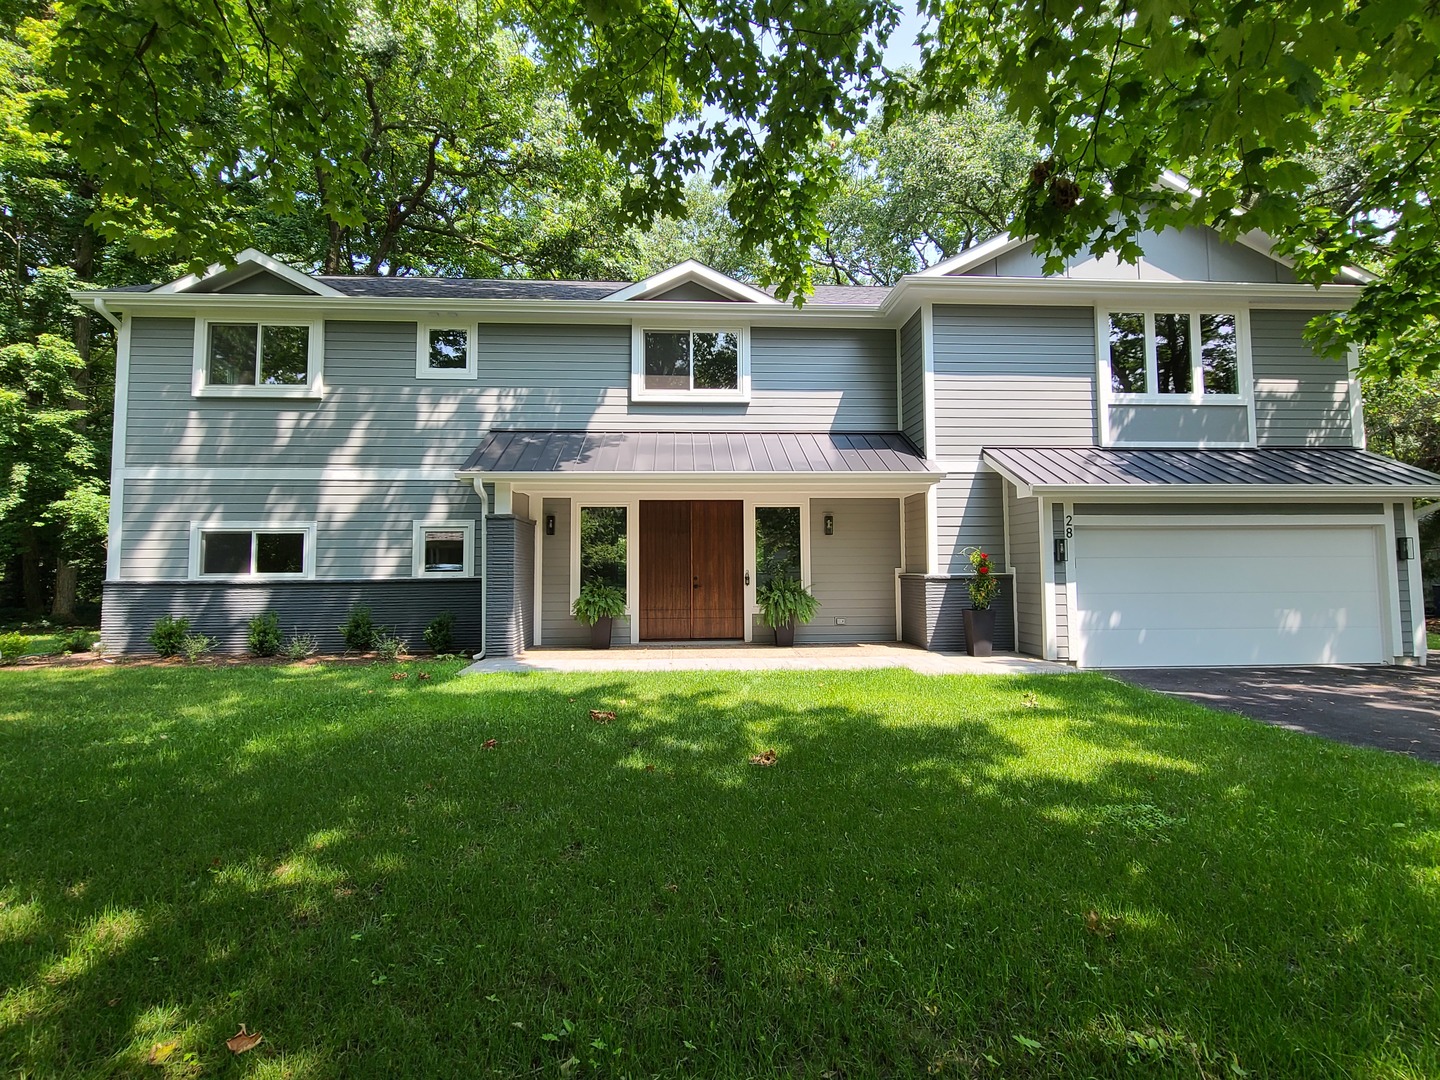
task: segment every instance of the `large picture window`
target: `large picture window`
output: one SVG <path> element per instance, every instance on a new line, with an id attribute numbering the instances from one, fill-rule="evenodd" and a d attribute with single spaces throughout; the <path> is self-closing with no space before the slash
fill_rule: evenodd
<path id="1" fill-rule="evenodd" d="M 682 400 L 690 397 L 723 400 L 744 400 L 749 393 L 748 343 L 745 329 L 684 329 L 635 328 L 632 370 L 632 396 L 661 400 Z"/>
<path id="2" fill-rule="evenodd" d="M 256 322 L 199 320 L 197 326 L 196 359 L 193 391 L 199 395 L 308 396 L 319 392 L 319 332 L 317 324 L 261 321 Z"/>
<path id="3" fill-rule="evenodd" d="M 308 525 L 282 526 L 249 526 L 219 524 L 211 526 L 196 526 L 192 542 L 192 572 L 195 577 L 275 577 L 279 578 L 312 576 L 314 526 Z"/>
<path id="4" fill-rule="evenodd" d="M 607 507 L 586 507 L 579 509 L 579 537 L 580 587 L 593 582 L 615 586 L 623 591 L 627 585 L 627 508 L 623 506 Z"/>
<path id="5" fill-rule="evenodd" d="M 1111 312 L 1108 316 L 1108 361 L 1110 390 L 1116 395 L 1132 395 L 1159 398 L 1236 397 L 1240 395 L 1238 320 L 1235 313 L 1154 311 L 1150 312 Z"/>
<path id="6" fill-rule="evenodd" d="M 780 579 L 802 580 L 801 545 L 801 511 L 799 507 L 763 507 L 755 507 L 756 543 L 755 583 L 758 590 Z"/>

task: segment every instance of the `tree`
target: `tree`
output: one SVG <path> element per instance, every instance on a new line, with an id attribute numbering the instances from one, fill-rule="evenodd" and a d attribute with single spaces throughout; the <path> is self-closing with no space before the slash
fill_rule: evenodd
<path id="1" fill-rule="evenodd" d="M 922 8 L 938 22 L 924 49 L 923 68 L 905 96 L 909 106 L 950 107 L 999 91 L 1012 115 L 1034 130 L 1047 155 L 1032 171 L 1014 232 L 1037 236 L 1053 267 L 1082 248 L 1136 258 L 1141 230 L 1204 223 L 1232 239 L 1257 228 L 1276 237 L 1302 280 L 1324 284 L 1350 263 L 1383 271 L 1349 313 L 1325 321 L 1323 336 L 1335 348 L 1370 340 L 1373 369 L 1433 371 L 1440 365 L 1440 228 L 1429 199 L 1440 181 L 1439 19 L 1432 6 L 1364 0 L 1199 0 L 1178 4 L 1149 0 L 1086 0 L 1061 10 L 1043 0 L 924 0 Z M 1166 168 L 1185 172 L 1197 189 L 1190 195 L 1156 189 Z M 1345 145 L 1351 165 L 1330 173 L 1317 163 L 1317 150 Z"/>

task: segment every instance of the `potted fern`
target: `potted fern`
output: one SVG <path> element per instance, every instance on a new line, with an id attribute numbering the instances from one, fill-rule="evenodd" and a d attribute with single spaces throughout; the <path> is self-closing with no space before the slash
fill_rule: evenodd
<path id="1" fill-rule="evenodd" d="M 814 616 L 820 604 L 812 593 L 797 579 L 782 576 L 759 588 L 756 599 L 762 610 L 763 620 L 775 631 L 775 645 L 785 647 L 793 646 L 796 627 L 798 623 L 808 623 Z"/>
<path id="2" fill-rule="evenodd" d="M 999 593 L 999 584 L 988 554 L 977 547 L 969 550 L 969 559 L 974 572 L 967 582 L 971 606 L 963 614 L 964 631 L 967 655 L 983 657 L 992 655 L 994 634 L 995 613 L 991 606 Z"/>
<path id="3" fill-rule="evenodd" d="M 591 628 L 591 647 L 597 649 L 610 648 L 613 620 L 626 612 L 626 593 L 617 586 L 602 582 L 592 581 L 583 584 L 571 612 L 577 619 Z"/>

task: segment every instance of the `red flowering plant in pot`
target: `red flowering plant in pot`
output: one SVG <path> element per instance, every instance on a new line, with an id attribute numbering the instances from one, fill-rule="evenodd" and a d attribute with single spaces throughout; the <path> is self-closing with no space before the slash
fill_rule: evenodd
<path id="1" fill-rule="evenodd" d="M 972 656 L 991 656 L 993 648 L 995 613 L 991 606 L 999 592 L 999 582 L 989 555 L 978 548 L 969 549 L 969 559 L 974 572 L 967 582 L 971 607 L 963 613 L 966 652 Z"/>

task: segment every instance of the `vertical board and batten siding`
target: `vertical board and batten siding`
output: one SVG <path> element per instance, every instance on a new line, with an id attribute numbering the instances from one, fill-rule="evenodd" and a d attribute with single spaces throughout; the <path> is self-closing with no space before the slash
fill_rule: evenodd
<path id="1" fill-rule="evenodd" d="M 903 502 L 905 547 L 903 564 L 905 573 L 926 573 L 928 569 L 927 561 L 928 529 L 927 496 L 923 493 L 907 496 Z"/>
<path id="2" fill-rule="evenodd" d="M 1056 659 L 1063 660 L 1071 659 L 1070 644 L 1068 597 L 1069 562 L 1053 562 L 1055 583 L 1054 594 L 1055 615 L 1054 623 Z M 1052 520 L 1052 537 L 1065 537 L 1065 506 L 1054 502 L 1051 506 Z M 1073 540 L 1066 544 L 1068 557 L 1073 558 L 1069 551 L 1073 546 Z"/>
<path id="3" fill-rule="evenodd" d="M 1005 481 L 1005 494 L 1009 504 L 1009 565 L 1013 572 L 1017 614 L 1016 639 L 1019 652 L 1038 657 L 1043 656 L 1044 641 L 1043 626 L 1043 566 L 1040 548 L 1039 498 L 1018 498 L 1014 485 Z"/>
<path id="4" fill-rule="evenodd" d="M 796 643 L 890 641 L 896 638 L 896 611 L 895 570 L 901 565 L 899 499 L 844 499 L 816 497 L 811 498 L 810 551 L 811 588 L 821 605 L 813 622 L 797 628 Z M 823 520 L 825 514 L 834 514 L 835 535 L 824 536 Z M 835 626 L 835 617 L 845 617 L 847 625 Z"/>
<path id="5" fill-rule="evenodd" d="M 1252 366 L 1254 376 L 1257 441 L 1260 446 L 1352 446 L 1354 441 L 1348 368 L 1345 361 L 1318 356 L 1303 339 L 1304 328 L 1314 313 L 1299 311 L 1251 310 L 1250 315 Z"/>
<path id="6" fill-rule="evenodd" d="M 1096 432 L 1094 378 L 1096 362 L 1095 314 L 1092 307 L 938 306 L 934 314 L 934 336 L 936 456 L 943 459 L 977 457 L 982 448 L 1018 445 L 1094 445 Z"/>
<path id="7" fill-rule="evenodd" d="M 899 335 L 900 363 L 899 394 L 902 406 L 903 422 L 902 431 L 923 455 L 926 449 L 924 359 L 924 330 L 922 313 L 918 310 L 902 327 Z"/>
<path id="8" fill-rule="evenodd" d="M 1412 568 L 1418 572 L 1418 563 L 1414 560 L 1397 560 L 1401 638 L 1399 655 L 1418 656 L 1419 652 L 1415 639 L 1413 622 L 1414 612 L 1411 596 L 1411 578 Z M 1392 510 L 1396 537 L 1406 537 L 1405 503 L 1394 503 Z M 1416 537 L 1412 542 L 1418 550 L 1419 541 Z"/>
<path id="9" fill-rule="evenodd" d="M 464 461 L 490 427 L 686 430 L 895 430 L 897 421 L 893 330 L 755 327 L 751 334 L 752 402 L 695 404 L 630 403 L 629 396 L 631 333 L 628 326 L 551 324 L 480 325 L 477 336 L 479 378 L 475 381 L 415 379 L 416 324 L 409 322 L 328 321 L 324 330 L 324 398 L 316 401 L 192 397 L 194 320 L 136 318 L 132 330 L 126 465 L 452 467 Z"/>
<path id="10" fill-rule="evenodd" d="M 128 580 L 185 579 L 189 573 L 190 522 L 316 523 L 315 576 L 337 579 L 411 577 L 413 568 L 413 524 L 418 521 L 476 521 L 476 544 L 479 540 L 480 500 L 470 485 L 440 481 L 383 482 L 344 480 L 275 481 L 251 480 L 148 480 L 131 478 L 124 481 L 121 578 Z M 479 572 L 477 551 L 474 572 Z"/>
<path id="11" fill-rule="evenodd" d="M 938 568 L 939 574 L 966 574 L 971 570 L 966 547 L 977 546 L 1004 562 L 1004 527 L 1003 482 L 999 474 L 987 471 L 971 474 L 951 474 L 936 485 Z"/>

